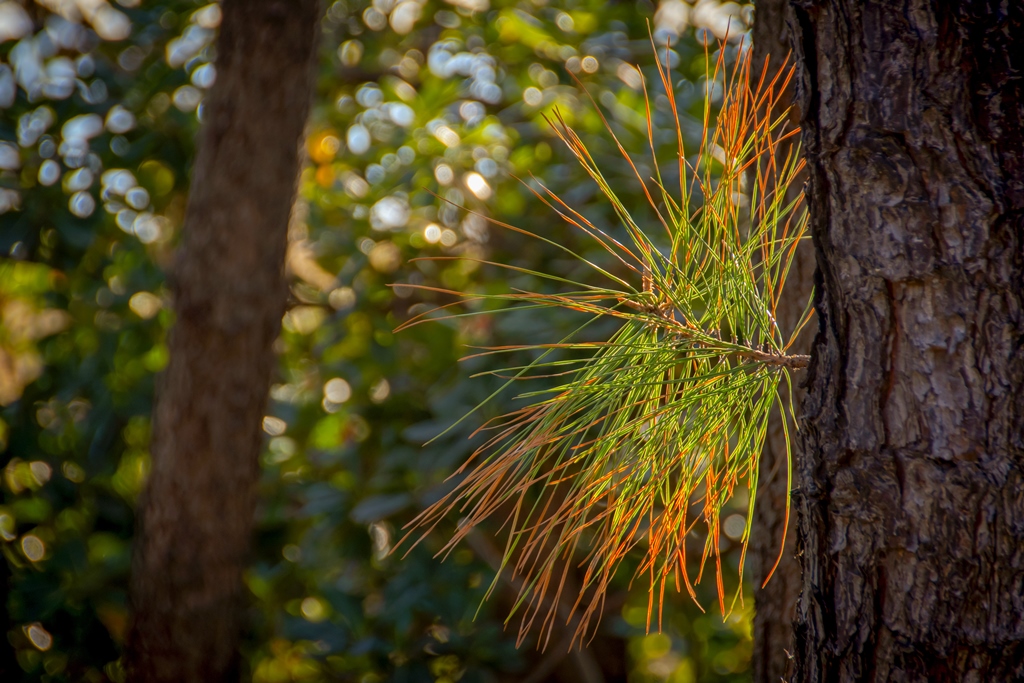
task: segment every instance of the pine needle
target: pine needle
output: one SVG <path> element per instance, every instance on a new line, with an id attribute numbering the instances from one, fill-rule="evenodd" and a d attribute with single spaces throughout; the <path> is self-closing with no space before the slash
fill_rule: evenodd
<path id="1" fill-rule="evenodd" d="M 493 300 L 508 308 L 559 308 L 587 314 L 589 322 L 559 342 L 482 349 L 471 357 L 532 350 L 542 352 L 533 363 L 484 372 L 508 378 L 505 386 L 532 377 L 559 378 L 557 389 L 521 393 L 531 404 L 482 426 L 490 436 L 461 469 L 453 491 L 410 522 L 407 535 L 427 533 L 453 511 L 462 516 L 458 528 L 439 554 L 446 554 L 491 515 L 503 515 L 508 537 L 501 563 L 520 591 L 513 613 L 522 611 L 521 638 L 539 622 L 539 642 L 546 643 L 560 622 L 577 624 L 575 639 L 583 642 L 594 633 L 608 589 L 625 555 L 641 553 L 636 576 L 650 581 L 649 626 L 657 603 L 658 627 L 667 583 L 697 600 L 693 586 L 712 570 L 723 615 L 733 609 L 741 589 L 727 601 L 721 554 L 721 514 L 739 485 L 750 490 L 741 557 L 747 554 L 759 463 L 771 411 L 784 412 L 778 386 L 809 359 L 785 353 L 798 330 L 780 330 L 774 314 L 797 247 L 806 230 L 806 212 L 787 196 L 803 165 L 796 148 L 782 161 L 774 156 L 780 142 L 796 135 L 784 116 L 770 117 L 775 103 L 793 75 L 790 67 L 769 83 L 751 84 L 750 51 L 741 45 L 734 68 L 726 70 L 722 50 L 707 83 L 724 82 L 725 96 L 716 119 L 704 103 L 704 142 L 693 159 L 686 158 L 671 75 L 657 60 L 658 75 L 670 103 L 678 149 L 679 191 L 674 197 L 659 176 L 645 179 L 601 113 L 606 128 L 641 186 L 669 246 L 661 249 L 620 199 L 584 143 L 556 109 L 549 124 L 611 204 L 629 239 L 623 242 L 610 237 L 545 186 L 533 193 L 562 219 L 594 241 L 629 271 L 620 278 L 559 243 L 491 218 L 492 224 L 546 243 L 590 268 L 604 285 L 598 286 L 504 264 L 491 264 L 571 288 L 555 294 L 517 291 L 463 297 L 468 301 Z M 605 342 L 582 341 L 578 334 L 592 321 L 611 318 L 619 325 Z M 584 575 L 568 615 L 560 607 L 568 570 L 574 563 Z M 405 329 L 445 311 L 443 318 L 481 313 L 448 313 L 449 304 L 405 322 Z M 645 99 L 649 150 L 657 170 L 651 104 Z M 703 544 L 692 536 L 702 526 Z"/>

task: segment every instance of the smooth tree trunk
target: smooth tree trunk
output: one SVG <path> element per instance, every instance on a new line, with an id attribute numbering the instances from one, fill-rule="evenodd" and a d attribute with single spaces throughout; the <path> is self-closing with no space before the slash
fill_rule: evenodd
<path id="1" fill-rule="evenodd" d="M 300 143 L 310 104 L 319 0 L 225 0 L 217 56 L 217 81 L 206 101 L 181 243 L 170 279 L 177 319 L 169 338 L 170 362 L 157 390 L 152 447 L 152 472 L 142 500 L 134 553 L 131 598 L 134 614 L 125 659 L 130 681 L 192 683 L 237 680 L 240 673 L 238 649 L 243 606 L 242 572 L 247 560 L 254 512 L 263 416 L 274 359 L 272 345 L 278 333 L 287 293 L 283 270 L 289 212 L 295 196 Z"/>
<path id="2" fill-rule="evenodd" d="M 817 303 L 819 324 L 803 409 L 805 448 L 798 468 L 799 550 L 804 579 L 797 617 L 796 682 L 1024 681 L 1024 221 L 1024 4 L 1005 0 L 795 1 L 794 43 L 802 63 L 801 99 L 813 237 L 818 263 Z"/>
<path id="3" fill-rule="evenodd" d="M 755 602 L 752 665 L 753 683 L 778 683 L 791 675 L 793 662 L 793 625 L 800 586 L 800 567 L 795 554 L 795 514 L 791 508 L 788 521 L 786 511 L 791 471 L 790 449 L 797 453 L 801 445 L 792 420 L 788 420 L 789 445 L 781 416 L 776 414 L 770 423 L 759 467 L 758 488 L 749 551 Z M 787 0 L 758 0 L 752 34 L 753 69 L 767 69 L 766 82 L 770 82 L 780 73 L 793 68 L 788 23 L 790 16 Z M 788 332 L 798 325 L 813 287 L 815 264 L 814 252 L 809 240 L 798 246 L 783 295 L 776 312 L 781 329 Z M 799 125 L 799 109 L 793 102 L 794 87 L 790 85 L 780 98 L 772 117 L 787 114 L 792 126 Z M 796 354 L 808 354 L 813 336 L 813 323 L 806 326 L 790 351 Z M 799 387 L 807 372 L 799 371 L 793 376 L 794 404 L 798 406 L 804 392 Z M 775 153 L 780 164 L 784 162 L 795 138 L 778 146 Z M 790 188 L 790 200 L 796 199 L 803 190 L 802 178 Z M 784 383 L 780 388 L 785 406 L 791 401 Z"/>

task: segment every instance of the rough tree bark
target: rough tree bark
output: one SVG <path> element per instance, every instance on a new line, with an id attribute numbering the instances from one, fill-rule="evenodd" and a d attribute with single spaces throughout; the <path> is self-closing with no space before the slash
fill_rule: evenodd
<path id="1" fill-rule="evenodd" d="M 800 568 L 795 553 L 795 514 L 791 515 L 786 527 L 786 504 L 789 490 L 786 436 L 781 418 L 776 415 L 769 427 L 759 469 L 759 483 L 749 551 L 755 601 L 753 629 L 752 683 L 776 683 L 789 677 L 792 669 L 793 625 L 800 586 Z M 788 23 L 790 19 L 787 0 L 758 0 L 752 34 L 755 70 L 767 65 L 767 83 L 782 70 L 792 66 Z M 798 324 L 813 286 L 814 252 L 810 242 L 805 242 L 797 250 L 784 293 L 777 310 L 778 321 L 783 330 L 792 330 Z M 790 106 L 789 119 L 795 127 L 799 122 L 799 108 L 794 105 L 792 84 L 780 99 L 774 114 L 780 117 Z M 792 353 L 808 355 L 813 337 L 813 325 L 807 325 L 792 349 Z M 806 373 L 798 372 L 794 378 L 794 404 L 798 405 L 804 394 L 799 385 Z M 769 582 L 761 588 L 777 559 L 785 535 L 784 552 Z M 784 143 L 775 151 L 780 162 L 786 158 L 791 146 Z M 795 452 L 801 447 L 793 425 L 790 421 L 790 439 Z M 801 182 L 791 188 L 792 200 L 803 190 Z M 783 402 L 789 404 L 788 389 L 782 385 Z"/>
<path id="2" fill-rule="evenodd" d="M 812 226 L 818 265 L 818 330 L 804 407 L 806 449 L 798 470 L 799 550 L 804 577 L 797 619 L 797 681 L 1024 681 L 1024 194 L 1024 4 L 995 0 L 823 0 L 795 3 L 795 44 L 803 63 L 801 98 Z"/>
<path id="3" fill-rule="evenodd" d="M 272 347 L 287 300 L 283 269 L 289 211 L 295 195 L 300 141 L 310 102 L 319 0 L 225 0 L 217 61 L 218 79 L 204 107 L 206 121 L 200 135 L 182 241 L 171 278 L 177 320 L 170 336 L 170 362 L 159 387 L 154 417 L 151 477 L 141 504 L 130 592 L 134 613 L 125 659 L 131 681 L 209 682 L 238 679 L 243 570 L 250 541 L 263 416 L 273 362 Z"/>

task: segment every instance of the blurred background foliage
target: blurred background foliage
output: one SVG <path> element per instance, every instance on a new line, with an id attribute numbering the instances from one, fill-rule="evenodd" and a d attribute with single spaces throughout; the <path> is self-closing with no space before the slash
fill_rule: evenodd
<path id="1" fill-rule="evenodd" d="M 480 602 L 493 577 L 503 537 L 477 534 L 443 563 L 432 556 L 453 527 L 439 529 L 406 557 L 389 553 L 409 519 L 440 495 L 444 479 L 474 448 L 469 435 L 483 420 L 514 406 L 506 396 L 427 446 L 423 446 L 496 389 L 499 379 L 469 377 L 488 368 L 486 358 L 459 362 L 471 346 L 557 341 L 574 321 L 533 311 L 433 322 L 395 335 L 399 323 L 453 298 L 402 284 L 477 292 L 547 285 L 464 260 L 410 261 L 421 256 L 466 256 L 561 274 L 578 267 L 559 254 L 457 207 L 526 227 L 587 254 L 596 247 L 568 228 L 520 182 L 543 182 L 597 224 L 614 231 L 614 215 L 542 119 L 555 108 L 578 130 L 626 203 L 644 207 L 640 189 L 570 74 L 581 79 L 627 147 L 643 157 L 647 145 L 641 72 L 650 88 L 666 160 L 674 153 L 667 99 L 657 88 L 648 26 L 675 72 L 684 133 L 699 141 L 703 92 L 718 98 L 722 88 L 705 82 L 705 42 L 712 61 L 726 33 L 733 52 L 752 21 L 752 6 L 718 2 L 565 0 L 340 0 L 325 5 L 316 96 L 305 145 L 306 163 L 289 232 L 291 302 L 276 349 L 281 365 L 269 399 L 256 547 L 245 580 L 249 589 L 246 676 L 256 681 L 739 681 L 749 678 L 751 604 L 723 621 L 707 581 L 699 588 L 706 614 L 681 594 L 667 598 L 662 632 L 647 634 L 648 596 L 642 580 L 630 590 L 628 570 L 608 601 L 600 631 L 587 650 L 567 653 L 567 638 L 539 652 L 535 637 L 515 649 L 517 623 L 503 624 L 517 591 L 502 580 L 490 602 Z M 183 0 L 68 1 L 0 2 L 0 458 L 3 468 L 0 525 L 4 595 L 0 669 L 23 681 L 119 681 L 134 505 L 147 473 L 152 392 L 167 358 L 165 335 L 174 318 L 164 281 L 183 218 L 195 132 L 203 117 L 203 94 L 213 83 L 219 5 Z M 736 566 L 743 517 L 725 519 L 729 562 Z"/>

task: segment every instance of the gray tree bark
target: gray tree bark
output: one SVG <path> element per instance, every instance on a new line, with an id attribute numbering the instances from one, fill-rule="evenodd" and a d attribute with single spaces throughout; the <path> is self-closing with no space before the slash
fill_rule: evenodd
<path id="1" fill-rule="evenodd" d="M 792 674 L 793 623 L 800 586 L 800 568 L 795 553 L 795 515 L 792 510 L 787 525 L 786 504 L 790 494 L 786 436 L 782 418 L 776 415 L 770 423 L 759 467 L 758 489 L 749 552 L 755 601 L 752 666 L 754 683 L 778 683 Z M 789 22 L 791 18 L 787 0 L 758 0 L 752 34 L 755 69 L 767 68 L 766 82 L 770 82 L 780 71 L 792 67 Z M 813 248 L 808 241 L 798 247 L 783 296 L 776 311 L 781 330 L 793 330 L 798 324 L 813 286 L 815 263 Z M 793 89 L 791 85 L 779 100 L 774 116 L 782 116 L 789 107 L 789 120 L 794 127 L 799 125 L 799 108 L 793 102 Z M 809 354 L 814 324 L 809 324 L 791 349 L 793 354 Z M 804 394 L 799 385 L 806 373 L 801 371 L 794 375 L 794 405 L 798 405 Z M 793 423 L 789 421 L 789 434 L 795 458 L 801 445 Z M 792 140 L 779 146 L 776 153 L 781 163 L 789 153 Z M 804 190 L 801 182 L 791 188 L 791 200 Z M 788 388 L 782 384 L 783 404 L 789 404 Z M 778 557 L 784 540 L 783 554 Z M 774 567 L 770 580 L 764 583 Z"/>
<path id="2" fill-rule="evenodd" d="M 134 613 L 125 659 L 131 681 L 204 682 L 238 680 L 243 570 L 247 559 L 255 502 L 262 420 L 274 358 L 272 351 L 287 297 L 283 270 L 289 212 L 295 195 L 300 143 L 311 97 L 319 0 L 225 0 L 218 50 L 217 81 L 204 106 L 206 120 L 199 139 L 181 245 L 171 279 L 177 320 L 169 339 L 170 361 L 159 387 L 154 415 L 151 476 L 142 501 L 134 554 L 131 596 Z"/>
<path id="3" fill-rule="evenodd" d="M 797 681 L 1024 681 L 1024 213 L 1024 4 L 981 0 L 822 0 L 795 3 L 795 46 L 802 63 L 801 99 L 813 237 L 818 263 L 817 308 L 819 323 L 803 411 L 806 437 L 797 480 L 799 554 L 804 576 L 797 618 Z"/>

